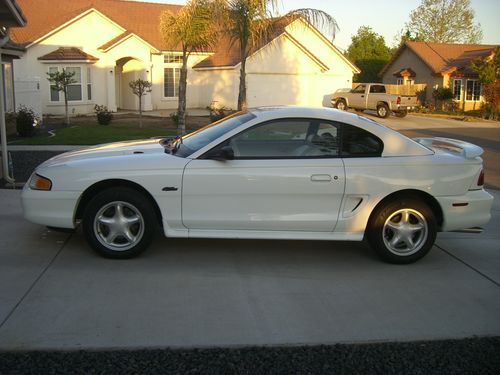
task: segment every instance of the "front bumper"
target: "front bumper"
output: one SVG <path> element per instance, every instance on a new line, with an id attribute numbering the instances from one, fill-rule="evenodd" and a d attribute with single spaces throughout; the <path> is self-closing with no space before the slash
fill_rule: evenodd
<path id="1" fill-rule="evenodd" d="M 24 216 L 28 221 L 38 224 L 62 228 L 75 228 L 74 215 L 80 194 L 78 192 L 66 191 L 42 191 L 30 189 L 26 183 L 21 195 L 21 200 Z"/>
<path id="2" fill-rule="evenodd" d="M 481 227 L 488 223 L 491 218 L 491 210 L 494 197 L 483 189 L 481 190 L 468 191 L 465 195 L 459 196 L 435 197 L 441 206 L 443 213 L 443 220 L 442 231 L 453 231 L 476 227 Z"/>

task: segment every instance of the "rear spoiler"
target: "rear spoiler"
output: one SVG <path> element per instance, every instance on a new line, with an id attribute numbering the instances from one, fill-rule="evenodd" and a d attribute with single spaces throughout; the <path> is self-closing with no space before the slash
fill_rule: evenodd
<path id="1" fill-rule="evenodd" d="M 445 149 L 449 151 L 457 153 L 461 155 L 467 159 L 473 159 L 483 154 L 484 150 L 480 147 L 470 143 L 458 140 L 446 138 L 435 137 L 433 138 L 414 138 L 413 140 L 430 149 L 435 148 Z"/>

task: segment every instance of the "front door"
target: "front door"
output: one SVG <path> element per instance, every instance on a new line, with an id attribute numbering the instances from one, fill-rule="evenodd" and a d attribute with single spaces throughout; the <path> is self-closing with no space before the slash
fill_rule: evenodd
<path id="1" fill-rule="evenodd" d="M 362 84 L 361 84 L 357 86 L 351 91 L 351 95 L 349 97 L 349 104 L 348 102 L 349 107 L 356 108 L 365 109 L 366 107 L 366 85 Z"/>
<path id="2" fill-rule="evenodd" d="M 345 179 L 343 162 L 339 157 L 337 134 L 337 127 L 325 121 L 305 119 L 291 119 L 270 122 L 252 127 L 218 146 L 230 145 L 234 152 L 234 160 L 220 161 L 202 158 L 191 161 L 185 168 L 183 182 L 182 201 L 183 223 L 188 229 L 211 230 L 305 231 L 312 232 L 332 232 L 336 224 L 344 191 Z"/>

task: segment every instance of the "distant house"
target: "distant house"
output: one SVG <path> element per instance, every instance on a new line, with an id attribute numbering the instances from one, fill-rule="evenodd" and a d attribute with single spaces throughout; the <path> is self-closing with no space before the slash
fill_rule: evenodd
<path id="1" fill-rule="evenodd" d="M 426 84 L 425 100 L 431 103 L 433 99 L 432 94 L 433 89 L 439 87 L 450 87 L 453 91 L 454 99 L 457 103 L 459 108 L 466 110 L 479 109 L 482 101 L 482 88 L 477 75 L 471 69 L 471 63 L 475 58 L 489 56 L 497 46 L 493 45 L 467 44 L 449 44 L 418 42 L 406 42 L 396 52 L 379 74 L 385 84 Z"/>
<path id="2" fill-rule="evenodd" d="M 169 49 L 164 43 L 159 32 L 159 15 L 166 10 L 177 12 L 182 6 L 166 4 L 112 0 L 18 0 L 30 21 L 26 28 L 12 29 L 13 40 L 25 46 L 27 52 L 15 63 L 15 80 L 37 82 L 40 88 L 42 113 L 63 114 L 64 108 L 62 94 L 50 88 L 46 73 L 64 69 L 74 72 L 77 82 L 70 87 L 68 94 L 71 114 L 91 114 L 95 104 L 106 105 L 112 112 L 118 109 L 137 110 L 138 101 L 127 84 L 138 77 L 153 82 L 152 92 L 145 97 L 144 106 L 146 110 L 176 109 L 178 102 L 178 81 L 181 63 L 181 51 Z M 351 86 L 353 74 L 360 72 L 340 51 L 317 30 L 299 18 L 284 25 L 268 43 L 253 51 L 247 62 L 248 106 L 285 104 L 296 105 L 322 105 L 326 97 L 339 88 Z M 214 102 L 230 108 L 236 108 L 241 58 L 235 45 L 224 38 L 213 51 L 192 54 L 188 62 L 188 108 L 204 108 Z"/>

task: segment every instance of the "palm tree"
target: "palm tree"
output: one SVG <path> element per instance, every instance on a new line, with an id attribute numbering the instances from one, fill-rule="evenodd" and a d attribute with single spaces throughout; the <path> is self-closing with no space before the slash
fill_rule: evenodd
<path id="1" fill-rule="evenodd" d="M 192 52 L 202 51 L 206 50 L 218 40 L 217 24 L 213 22 L 214 2 L 207 0 L 191 0 L 177 13 L 166 11 L 161 14 L 160 21 L 160 32 L 167 46 L 173 50 L 179 48 L 182 52 L 182 66 L 180 71 L 178 99 L 179 97 L 177 116 L 178 114 L 178 136 L 185 134 L 186 126 L 185 122 L 186 114 L 187 82 L 187 65 L 188 59 Z"/>
<path id="2" fill-rule="evenodd" d="M 221 0 L 225 9 L 225 19 L 223 23 L 224 32 L 231 38 L 233 42 L 239 44 L 241 61 L 239 90 L 238 101 L 238 110 L 244 110 L 247 106 L 246 79 L 246 61 L 252 51 L 268 42 L 275 33 L 280 24 L 283 25 L 283 22 L 290 22 L 299 17 L 306 21 L 306 24 L 311 24 L 322 29 L 334 39 L 336 30 L 338 30 L 337 24 L 334 18 L 326 12 L 320 10 L 308 8 L 293 10 L 281 17 L 273 17 L 273 11 L 277 10 L 278 4 L 278 0 Z"/>

